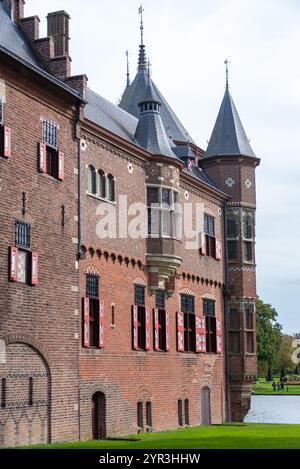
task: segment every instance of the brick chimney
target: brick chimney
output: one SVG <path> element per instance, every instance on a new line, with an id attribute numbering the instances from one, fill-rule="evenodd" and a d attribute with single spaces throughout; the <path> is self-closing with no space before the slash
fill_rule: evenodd
<path id="1" fill-rule="evenodd" d="M 59 11 L 57 12 L 49 13 L 47 17 L 47 33 L 48 37 L 52 36 L 55 41 L 55 57 L 69 56 L 69 24 L 70 16 L 64 11 Z"/>
<path id="2" fill-rule="evenodd" d="M 10 14 L 12 20 L 17 23 L 20 19 L 24 18 L 24 10 L 25 0 L 4 0 L 4 4 L 6 8 Z"/>

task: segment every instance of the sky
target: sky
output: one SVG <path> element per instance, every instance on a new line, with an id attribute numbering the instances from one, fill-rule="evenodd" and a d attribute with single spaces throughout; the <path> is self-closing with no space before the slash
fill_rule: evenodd
<path id="1" fill-rule="evenodd" d="M 146 53 L 152 63 L 152 78 L 198 145 L 206 149 L 225 90 L 225 76 L 224 59 L 229 58 L 229 76 L 230 90 L 253 149 L 262 162 L 257 171 L 257 289 L 260 297 L 275 307 L 285 333 L 300 332 L 300 307 L 298 303 L 300 294 L 300 98 L 300 4 L 298 0 L 166 0 L 143 0 Z M 120 99 L 126 83 L 126 49 L 129 51 L 131 78 L 135 76 L 140 38 L 138 8 L 141 3 L 137 0 L 49 0 L 45 2 L 26 0 L 25 16 L 37 14 L 41 20 L 41 35 L 46 35 L 46 14 L 50 12 L 65 9 L 70 15 L 72 74 L 87 73 L 89 80 L 89 87 L 115 104 Z"/>

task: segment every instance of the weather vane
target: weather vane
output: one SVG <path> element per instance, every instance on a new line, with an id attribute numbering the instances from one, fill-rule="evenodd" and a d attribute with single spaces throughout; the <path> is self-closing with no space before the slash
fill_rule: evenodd
<path id="1" fill-rule="evenodd" d="M 127 49 L 126 53 L 127 63 L 127 86 L 131 85 L 130 84 L 130 77 L 129 62 L 129 52 Z"/>
<path id="2" fill-rule="evenodd" d="M 224 63 L 226 67 L 226 88 L 230 87 L 229 86 L 229 71 L 228 66 L 230 62 L 227 58 L 224 62 Z"/>
<path id="3" fill-rule="evenodd" d="M 142 3 L 139 8 L 138 13 L 141 17 L 141 22 L 140 26 L 141 34 L 141 43 L 143 46 L 143 32 L 144 28 L 143 23 L 143 13 L 144 11 Z"/>

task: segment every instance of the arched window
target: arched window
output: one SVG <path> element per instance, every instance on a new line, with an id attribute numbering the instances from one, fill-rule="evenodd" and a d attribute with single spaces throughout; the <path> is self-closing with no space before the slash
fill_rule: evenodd
<path id="1" fill-rule="evenodd" d="M 88 192 L 91 194 L 96 194 L 96 173 L 95 168 L 91 165 L 89 165 L 88 170 Z"/>
<path id="2" fill-rule="evenodd" d="M 99 170 L 97 174 L 97 195 L 103 198 L 105 198 L 106 194 L 105 181 L 105 175 L 103 171 L 101 170 Z"/>
<path id="3" fill-rule="evenodd" d="M 115 183 L 114 178 L 110 173 L 107 177 L 107 199 L 110 201 L 114 201 L 115 199 Z"/>

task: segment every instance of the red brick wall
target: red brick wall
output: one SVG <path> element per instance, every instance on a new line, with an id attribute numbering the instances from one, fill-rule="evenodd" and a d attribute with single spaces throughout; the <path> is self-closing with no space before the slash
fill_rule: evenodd
<path id="1" fill-rule="evenodd" d="M 77 250 L 77 198 L 77 145 L 73 138 L 74 103 L 57 89 L 52 89 L 45 83 L 36 84 L 33 77 L 22 68 L 14 70 L 11 63 L 7 71 L 2 61 L 0 78 L 5 84 L 6 98 L 4 116 L 5 124 L 12 128 L 12 159 L 0 158 L 1 199 L 0 290 L 0 338 L 4 340 L 8 348 L 10 344 L 23 343 L 32 348 L 34 356 L 41 355 L 49 369 L 51 388 L 49 397 L 50 419 L 49 431 L 52 441 L 77 439 L 78 435 L 77 387 L 78 383 L 78 329 L 78 271 L 75 266 Z M 22 219 L 22 192 L 26 192 L 27 208 L 25 219 L 33 223 L 31 245 L 39 256 L 39 285 L 35 287 L 10 282 L 8 278 L 8 250 L 15 241 L 14 218 Z M 42 138 L 42 117 L 51 119 L 59 124 L 59 148 L 65 155 L 65 180 L 61 182 L 38 172 L 38 144 Z M 5 437 L 12 445 L 25 442 L 28 430 L 17 429 L 11 421 L 5 431 Z M 13 371 L 26 375 L 34 371 L 25 357 L 19 356 L 13 367 Z M 10 392 L 10 379 L 11 365 L 8 352 L 7 366 L 0 365 L 0 377 L 7 377 L 8 382 L 7 403 L 14 399 Z M 61 224 L 61 204 L 65 204 L 65 228 Z M 42 393 L 42 385 L 33 377 L 35 392 Z M 4 411 L 0 410 L 0 420 L 4 415 Z M 33 441 L 39 440 L 36 434 Z M 40 441 L 45 441 L 42 434 Z"/>

